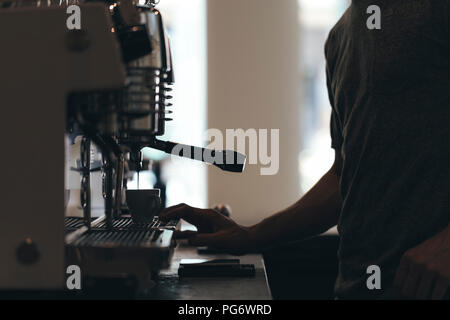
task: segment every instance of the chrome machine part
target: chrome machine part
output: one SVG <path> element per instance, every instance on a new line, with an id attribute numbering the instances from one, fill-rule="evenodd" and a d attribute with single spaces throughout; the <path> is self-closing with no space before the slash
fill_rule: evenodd
<path id="1" fill-rule="evenodd" d="M 170 43 L 165 30 L 161 13 L 155 7 L 139 6 L 140 24 L 145 25 L 151 40 L 152 52 L 128 64 L 128 72 L 130 84 L 124 96 L 121 138 L 122 144 L 134 146 L 140 145 L 144 146 L 149 137 L 160 136 L 165 133 L 165 121 L 171 120 L 165 116 L 171 112 L 165 109 L 171 105 L 168 101 L 173 97 L 168 94 L 172 91 L 171 85 L 173 84 L 173 74 L 172 59 L 170 55 Z"/>

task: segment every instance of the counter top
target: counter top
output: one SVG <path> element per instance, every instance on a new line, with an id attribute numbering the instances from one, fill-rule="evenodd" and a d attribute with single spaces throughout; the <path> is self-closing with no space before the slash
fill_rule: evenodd
<path id="1" fill-rule="evenodd" d="M 268 283 L 263 259 L 261 255 L 257 254 L 252 254 L 238 257 L 226 254 L 199 254 L 197 248 L 189 246 L 185 241 L 181 241 L 175 249 L 171 264 L 168 268 L 160 272 L 160 277 L 155 286 L 145 299 L 168 300 L 268 300 L 272 299 Z M 222 278 L 217 277 L 213 278 L 186 278 L 180 279 L 178 276 L 178 267 L 182 259 L 240 259 L 242 264 L 254 264 L 256 271 L 255 277 L 247 278 L 238 277 L 234 278 L 230 277 Z"/>

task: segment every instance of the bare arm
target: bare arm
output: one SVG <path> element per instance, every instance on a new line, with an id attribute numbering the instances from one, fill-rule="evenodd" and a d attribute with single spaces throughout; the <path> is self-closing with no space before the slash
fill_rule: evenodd
<path id="1" fill-rule="evenodd" d="M 326 231 L 337 224 L 342 204 L 339 188 L 339 180 L 342 162 L 340 156 L 336 152 L 335 162 L 333 166 L 318 182 L 314 187 L 297 202 L 290 207 L 264 220 L 250 229 L 257 247 L 262 247 L 281 242 L 305 239 L 305 238 L 320 234 Z"/>
<path id="2" fill-rule="evenodd" d="M 403 256 L 397 271 L 394 286 L 399 296 L 414 299 L 435 299 L 437 300 L 444 299 L 450 287 L 450 224 L 443 231 L 419 245 L 407 251 Z"/>
<path id="3" fill-rule="evenodd" d="M 307 194 L 296 203 L 290 207 L 266 219 L 252 227 L 247 228 L 239 225 L 232 220 L 210 209 L 202 209 L 194 208 L 184 204 L 169 208 L 160 215 L 163 220 L 181 218 L 197 226 L 198 232 L 188 232 L 183 234 L 194 245 L 211 245 L 225 250 L 232 253 L 246 253 L 252 251 L 257 251 L 267 246 L 287 241 L 304 239 L 321 233 L 336 225 L 342 205 L 339 190 L 339 179 L 342 161 L 337 152 L 335 162 L 333 166 Z"/>

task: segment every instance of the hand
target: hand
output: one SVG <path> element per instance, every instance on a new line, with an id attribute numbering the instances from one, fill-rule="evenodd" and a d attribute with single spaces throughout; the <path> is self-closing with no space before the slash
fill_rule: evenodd
<path id="1" fill-rule="evenodd" d="M 394 285 L 396 289 L 403 297 L 415 299 L 430 299 L 439 300 L 444 299 L 450 284 L 450 226 L 445 231 L 430 239 L 418 246 L 407 251 L 402 258 L 395 278 Z"/>
<path id="2" fill-rule="evenodd" d="M 190 231 L 180 232 L 177 233 L 177 238 L 187 238 L 190 244 L 196 246 L 212 246 L 233 254 L 243 254 L 253 250 L 253 241 L 251 235 L 251 228 L 247 228 L 239 225 L 229 218 L 212 209 L 202 209 L 191 207 L 185 204 L 181 204 L 164 210 L 160 215 L 160 219 L 164 221 L 176 219 L 183 219 L 197 227 L 197 232 Z"/>

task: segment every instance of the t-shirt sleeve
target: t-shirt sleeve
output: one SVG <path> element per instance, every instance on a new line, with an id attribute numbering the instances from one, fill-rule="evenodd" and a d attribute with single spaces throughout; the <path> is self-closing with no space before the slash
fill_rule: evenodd
<path id="1" fill-rule="evenodd" d="M 330 124 L 331 142 L 331 147 L 336 150 L 340 150 L 342 146 L 343 141 L 342 130 L 339 118 L 337 113 L 335 107 L 333 92 L 331 86 L 331 77 L 332 77 L 330 69 L 330 63 L 327 54 L 328 40 L 325 46 L 325 54 L 327 61 L 326 69 L 327 87 L 329 99 L 331 106 L 332 110 Z"/>
<path id="2" fill-rule="evenodd" d="M 341 149 L 343 140 L 341 131 L 339 121 L 336 114 L 333 109 L 332 113 L 330 123 L 331 141 L 332 139 L 331 147 L 336 150 L 340 150 Z"/>

